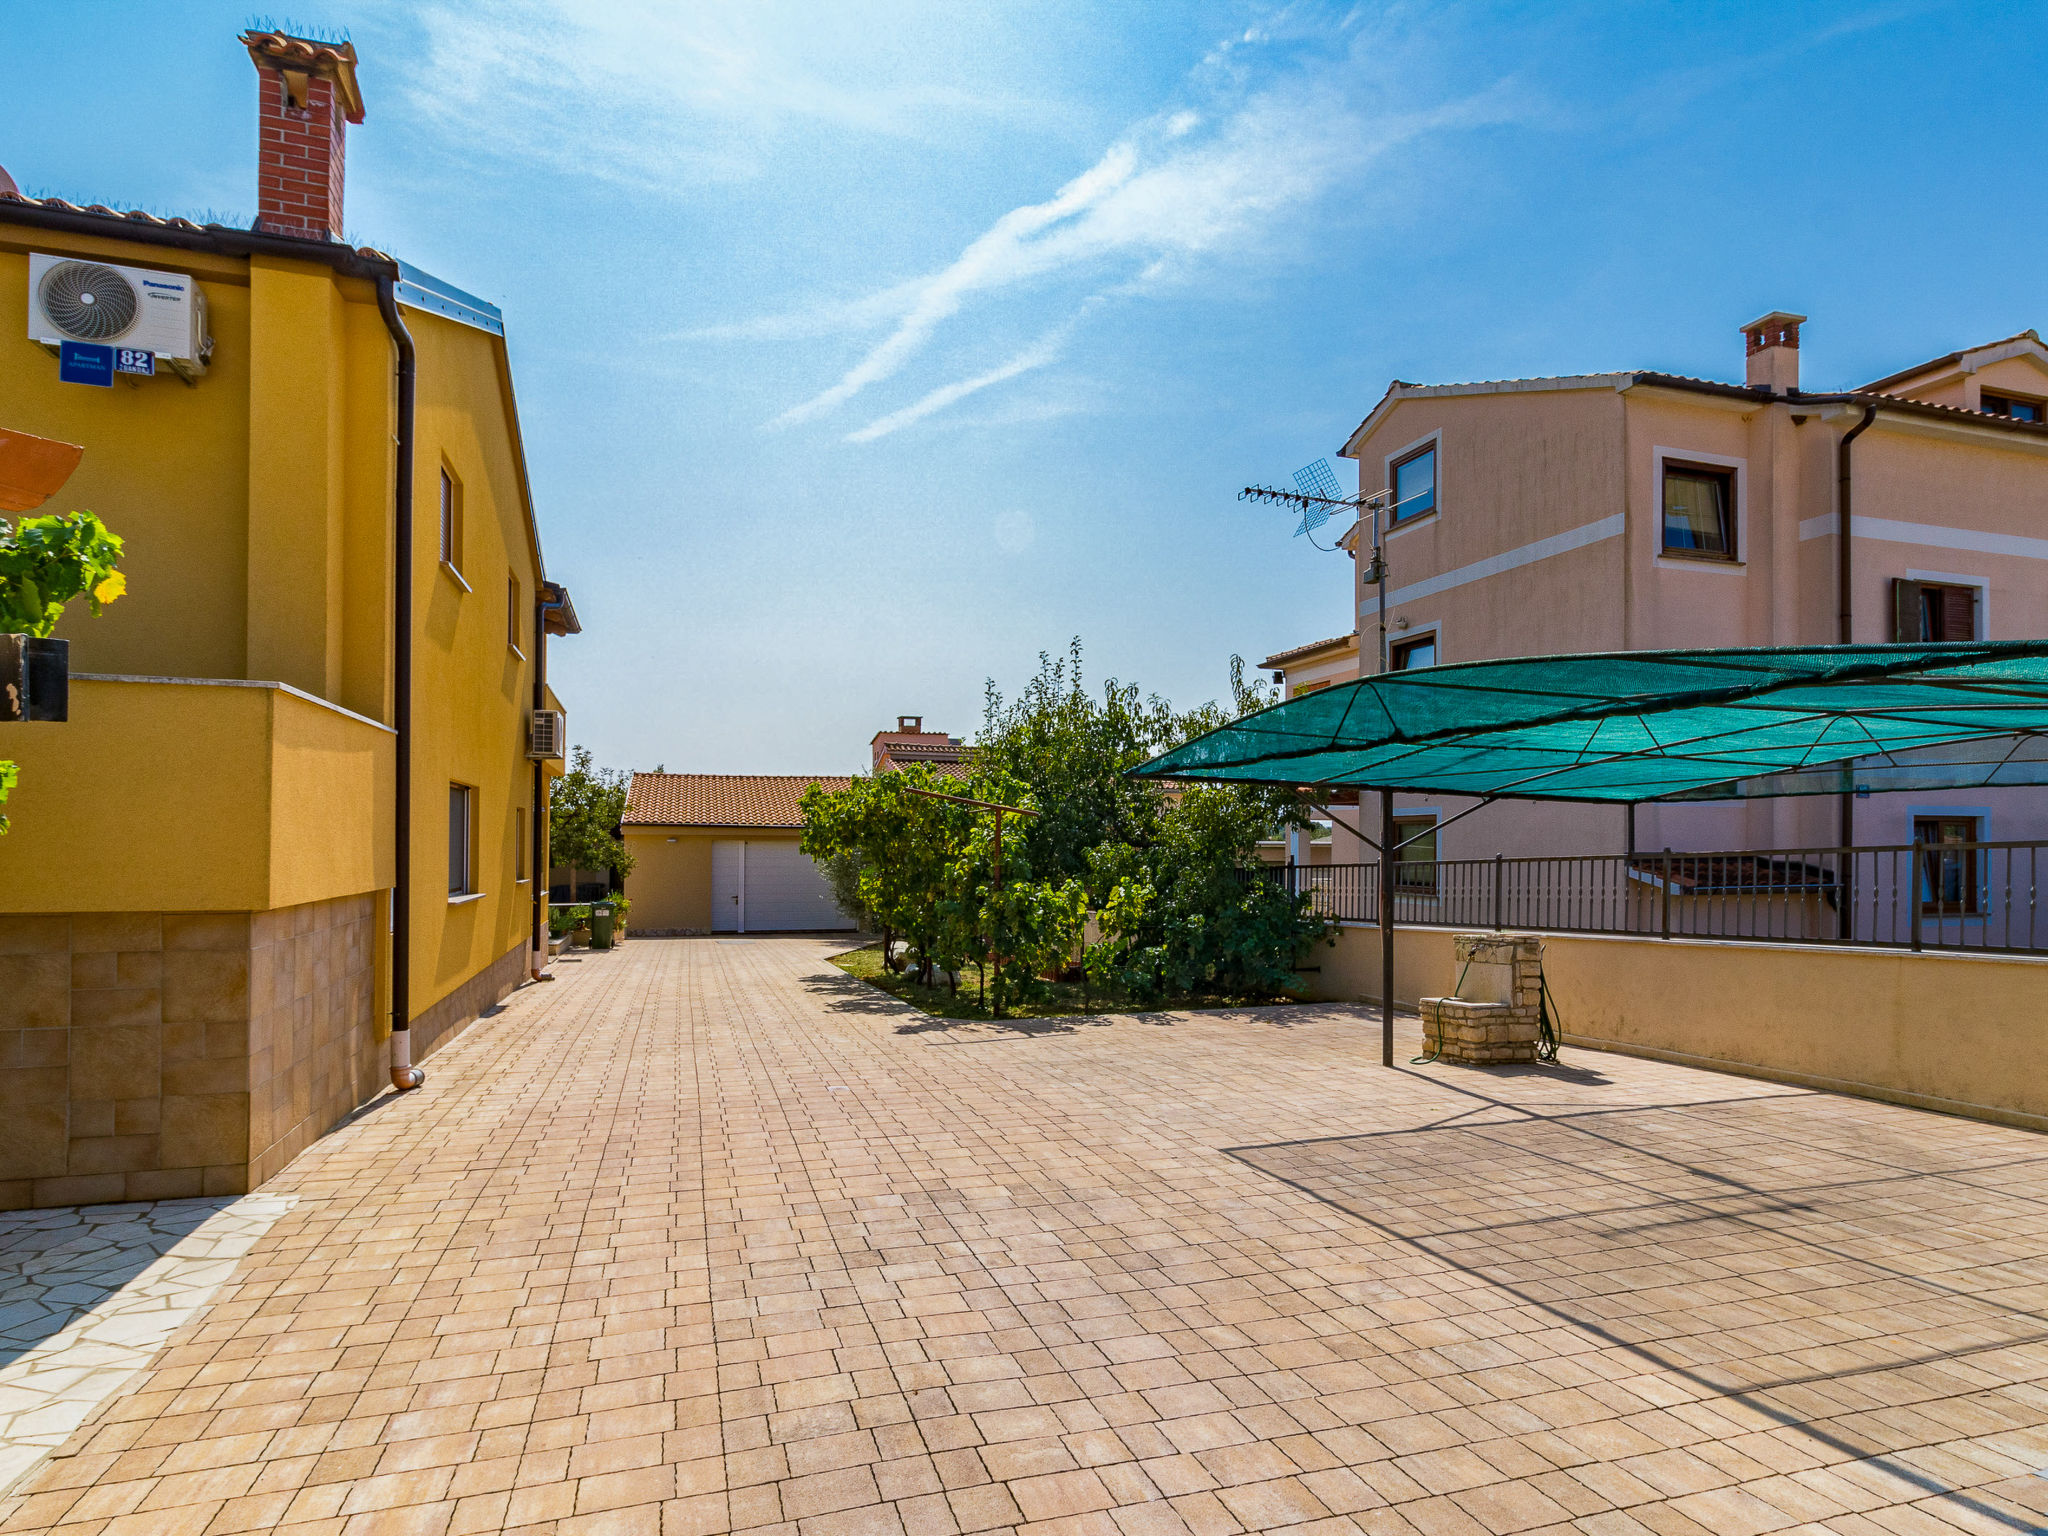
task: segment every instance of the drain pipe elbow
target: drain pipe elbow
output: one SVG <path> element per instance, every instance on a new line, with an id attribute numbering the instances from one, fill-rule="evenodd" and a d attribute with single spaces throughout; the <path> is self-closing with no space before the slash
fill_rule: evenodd
<path id="1" fill-rule="evenodd" d="M 393 1031 L 391 1038 L 391 1081 L 394 1088 L 403 1091 L 418 1088 L 427 1080 L 423 1069 L 412 1065 L 410 1061 L 410 1028 Z"/>

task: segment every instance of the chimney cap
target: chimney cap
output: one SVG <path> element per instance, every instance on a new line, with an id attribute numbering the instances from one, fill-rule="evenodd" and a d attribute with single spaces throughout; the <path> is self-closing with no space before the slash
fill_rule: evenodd
<path id="1" fill-rule="evenodd" d="M 1805 315 L 1779 311 L 1773 311 L 1740 327 L 1745 334 L 1766 330 L 1795 329 L 1809 318 Z"/>
<path id="2" fill-rule="evenodd" d="M 304 38 L 280 31 L 251 29 L 240 36 L 257 66 L 275 68 L 285 75 L 295 106 L 304 106 L 304 82 L 311 77 L 333 79 L 347 121 L 353 125 L 364 122 L 364 103 L 355 72 L 358 60 L 352 41 L 333 42 Z"/>

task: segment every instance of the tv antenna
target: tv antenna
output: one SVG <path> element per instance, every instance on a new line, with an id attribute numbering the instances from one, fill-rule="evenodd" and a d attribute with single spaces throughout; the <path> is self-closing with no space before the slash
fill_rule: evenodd
<path id="1" fill-rule="evenodd" d="M 1370 515 L 1372 557 L 1362 576 L 1363 583 L 1378 588 L 1379 624 L 1378 671 L 1388 669 L 1387 612 L 1388 570 L 1384 552 L 1383 521 L 1389 518 L 1394 507 L 1389 490 L 1347 497 L 1342 494 L 1327 459 L 1320 459 L 1294 473 L 1295 492 L 1262 485 L 1245 487 L 1239 494 L 1239 500 L 1266 502 L 1298 509 L 1302 515 L 1294 536 L 1308 536 L 1317 550 L 1327 549 L 1314 540 L 1313 531 L 1328 521 L 1334 510 L 1343 509 L 1362 519 Z"/>

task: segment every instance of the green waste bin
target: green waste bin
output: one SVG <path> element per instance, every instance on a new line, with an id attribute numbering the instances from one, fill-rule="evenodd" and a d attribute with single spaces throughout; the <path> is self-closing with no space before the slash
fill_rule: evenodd
<path id="1" fill-rule="evenodd" d="M 592 906 L 590 921 L 592 948 L 597 949 L 608 949 L 612 947 L 614 915 L 613 907 L 607 903 L 600 903 Z"/>

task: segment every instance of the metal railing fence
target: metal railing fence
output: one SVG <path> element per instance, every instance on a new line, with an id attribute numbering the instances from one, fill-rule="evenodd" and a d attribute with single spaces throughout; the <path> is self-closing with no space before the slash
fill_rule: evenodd
<path id="1" fill-rule="evenodd" d="M 1449 860 L 1396 860 L 1395 925 L 1551 931 L 2017 953 L 2048 953 L 2048 911 L 2043 911 L 2042 877 L 2048 874 L 2048 842 L 1923 842 L 1898 846 L 1710 852 L 1675 852 Z M 1378 922 L 1380 864 L 1347 865 L 1279 865 L 1251 873 L 1311 897 L 1314 909 L 1335 921 Z"/>

